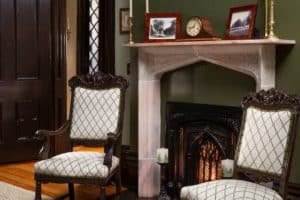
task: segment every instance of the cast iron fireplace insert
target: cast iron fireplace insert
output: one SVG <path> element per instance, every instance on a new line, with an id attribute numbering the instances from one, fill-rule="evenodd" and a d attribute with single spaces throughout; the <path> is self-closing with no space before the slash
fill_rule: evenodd
<path id="1" fill-rule="evenodd" d="M 222 106 L 201 104 L 187 103 L 168 102 L 166 113 L 166 145 L 169 150 L 169 164 L 166 174 L 168 192 L 174 200 L 179 194 L 181 187 L 200 183 L 221 178 L 221 159 L 233 159 L 241 123 L 242 111 L 241 107 Z"/>

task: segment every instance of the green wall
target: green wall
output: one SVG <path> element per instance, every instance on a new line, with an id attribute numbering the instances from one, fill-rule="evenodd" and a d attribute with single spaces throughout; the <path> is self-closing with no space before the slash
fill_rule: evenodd
<path id="1" fill-rule="evenodd" d="M 119 25 L 119 12 L 120 8 L 128 8 L 128 1 L 118 0 L 116 1 L 115 2 L 115 71 L 117 75 L 121 75 L 128 79 L 130 78 L 127 75 L 127 65 L 130 61 L 130 50 L 122 45 L 128 42 L 128 34 L 120 34 Z M 131 91 L 131 87 L 129 87 L 126 94 L 124 124 L 122 136 L 122 144 L 127 145 L 129 145 L 131 140 L 130 121 L 130 100 L 129 102 Z"/>
<path id="2" fill-rule="evenodd" d="M 241 98 L 250 91 L 255 91 L 255 83 L 253 79 L 245 75 L 211 64 L 202 62 L 165 75 L 162 79 L 162 119 L 165 119 L 165 103 L 168 101 L 173 101 L 190 102 L 212 104 L 239 106 Z M 264 33 L 264 0 L 228 0 L 224 1 L 216 0 L 160 0 L 158 1 L 150 0 L 150 12 L 180 12 L 182 15 L 182 27 L 184 26 L 188 18 L 195 15 L 201 16 L 210 19 L 215 33 L 220 36 L 223 36 L 230 7 L 235 7 L 241 5 L 254 4 L 258 5 L 256 25 L 262 36 Z M 300 50 L 297 44 L 293 47 L 279 47 L 277 50 L 277 67 L 276 78 L 277 88 L 282 89 L 290 93 L 295 93 L 300 95 L 300 79 L 298 78 L 300 73 Z M 294 39 L 300 42 L 300 28 L 299 24 L 300 10 L 300 0 L 277 0 L 275 7 L 275 32 L 280 38 L 289 39 Z M 134 0 L 134 41 L 143 41 L 145 1 L 141 0 Z M 300 132 L 298 134 L 291 177 L 292 182 L 300 183 L 300 160 L 295 159 L 300 155 Z M 132 49 L 131 56 L 132 63 L 136 65 L 136 51 Z M 136 69 L 131 76 L 132 82 L 137 79 Z M 165 121 L 162 121 L 162 127 L 165 127 Z M 135 123 L 134 132 L 136 135 L 136 125 Z M 136 140 L 134 140 L 132 145 L 136 145 Z M 134 92 L 133 96 L 136 96 L 136 92 Z M 137 117 L 132 115 L 133 119 Z M 132 84 L 136 85 L 136 82 Z"/>

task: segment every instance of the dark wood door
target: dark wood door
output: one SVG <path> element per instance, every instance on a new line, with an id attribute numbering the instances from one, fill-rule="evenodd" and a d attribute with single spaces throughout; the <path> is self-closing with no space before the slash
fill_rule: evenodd
<path id="1" fill-rule="evenodd" d="M 15 161 L 27 160 L 36 158 L 40 145 L 40 141 L 35 138 L 35 131 L 40 128 L 46 129 L 53 127 L 54 112 L 53 114 L 54 81 L 52 58 L 52 38 L 53 32 L 51 24 L 51 0 L 0 0 L 0 94 L 0 163 Z"/>

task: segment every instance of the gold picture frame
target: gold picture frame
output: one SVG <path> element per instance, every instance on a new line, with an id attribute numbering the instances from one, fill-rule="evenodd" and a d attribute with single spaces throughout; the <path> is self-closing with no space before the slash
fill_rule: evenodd
<path id="1" fill-rule="evenodd" d="M 120 8 L 119 15 L 119 26 L 120 34 L 128 34 L 129 32 L 129 8 Z"/>

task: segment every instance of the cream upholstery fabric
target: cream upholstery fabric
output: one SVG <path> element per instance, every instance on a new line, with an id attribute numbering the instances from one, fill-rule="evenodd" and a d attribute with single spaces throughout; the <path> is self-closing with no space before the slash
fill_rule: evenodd
<path id="1" fill-rule="evenodd" d="M 250 200 L 282 200 L 282 197 L 273 190 L 255 183 L 239 180 L 218 180 L 216 181 L 212 181 L 192 186 L 187 186 L 182 188 L 180 196 L 182 200 L 239 200 L 243 199 Z"/>
<path id="2" fill-rule="evenodd" d="M 121 92 L 119 88 L 116 88 L 104 90 L 94 90 L 82 88 L 79 87 L 75 89 L 73 109 L 71 127 L 70 137 L 73 139 L 96 139 L 107 140 L 107 133 L 112 132 L 114 133 L 116 130 L 118 122 L 120 101 L 120 96 Z"/>
<path id="3" fill-rule="evenodd" d="M 240 151 L 238 156 L 237 165 L 241 167 L 249 168 L 261 171 L 275 174 L 280 175 L 282 172 L 283 163 L 287 142 L 288 130 L 289 132 L 291 121 L 291 112 L 287 110 L 277 111 L 276 112 L 272 111 L 260 110 L 250 106 L 247 110 L 245 122 L 245 126 L 241 133 L 242 135 Z"/>
<path id="4" fill-rule="evenodd" d="M 96 152 L 69 152 L 67 153 L 61 154 L 53 157 L 49 159 L 43 160 L 35 163 L 35 173 L 40 174 L 53 176 L 66 177 L 89 178 L 104 178 L 108 176 L 109 170 L 107 166 L 103 165 L 104 158 L 105 154 Z M 112 164 L 111 171 L 115 169 L 119 164 L 119 160 L 117 157 L 113 156 L 112 160 Z"/>

